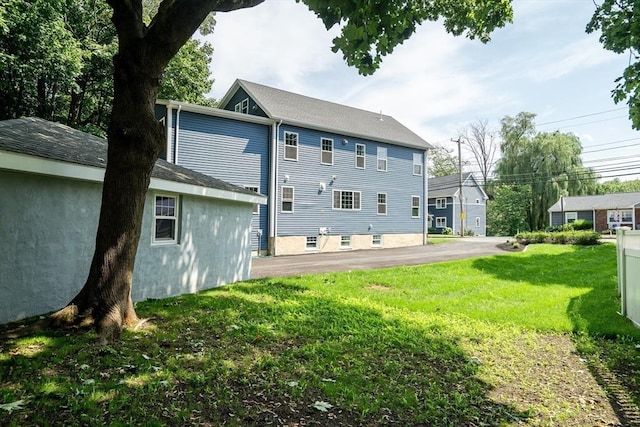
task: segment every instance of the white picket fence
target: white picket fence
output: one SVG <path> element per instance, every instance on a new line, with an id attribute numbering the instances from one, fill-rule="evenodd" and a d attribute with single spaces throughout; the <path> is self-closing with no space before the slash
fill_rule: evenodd
<path id="1" fill-rule="evenodd" d="M 636 326 L 640 327 L 640 231 L 632 231 L 624 227 L 617 230 L 618 291 L 621 299 L 621 314 L 629 318 Z"/>

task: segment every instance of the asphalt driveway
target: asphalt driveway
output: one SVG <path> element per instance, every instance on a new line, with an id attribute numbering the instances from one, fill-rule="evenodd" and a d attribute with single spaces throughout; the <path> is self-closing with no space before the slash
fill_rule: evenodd
<path id="1" fill-rule="evenodd" d="M 454 239 L 450 242 L 401 248 L 364 250 L 271 257 L 256 257 L 252 259 L 251 278 L 276 277 L 281 277 L 313 273 L 370 269 L 403 265 L 415 265 L 484 256 L 505 253 L 498 245 L 506 242 L 507 238 L 503 237 L 467 237 L 460 239 Z"/>

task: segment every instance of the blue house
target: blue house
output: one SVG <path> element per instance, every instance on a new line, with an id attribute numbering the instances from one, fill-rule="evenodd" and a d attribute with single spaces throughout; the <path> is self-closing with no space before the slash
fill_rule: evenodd
<path id="1" fill-rule="evenodd" d="M 462 173 L 462 188 L 460 185 L 460 174 L 429 178 L 428 189 L 428 210 L 430 218 L 430 228 L 437 233 L 443 233 L 446 228 L 451 228 L 453 234 L 460 234 L 461 222 L 460 201 L 462 197 L 462 210 L 463 214 L 462 223 L 466 234 L 472 234 L 482 236 L 486 236 L 486 202 L 488 197 L 472 173 Z"/>
<path id="2" fill-rule="evenodd" d="M 237 80 L 222 99 L 219 108 L 208 108 L 171 101 L 159 101 L 157 109 L 158 117 L 164 117 L 167 128 L 167 160 L 268 196 L 268 205 L 255 207 L 252 225 L 252 244 L 254 253 L 277 255 L 415 245 L 423 244 L 427 233 L 426 198 L 427 177 L 424 170 L 427 150 L 432 146 L 391 117 L 313 98 L 242 80 Z"/>

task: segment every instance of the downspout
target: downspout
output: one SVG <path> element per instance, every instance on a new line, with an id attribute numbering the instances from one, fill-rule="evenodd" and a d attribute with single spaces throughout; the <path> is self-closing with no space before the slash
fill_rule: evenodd
<path id="1" fill-rule="evenodd" d="M 428 245 L 428 224 L 429 220 L 428 201 L 428 176 L 427 172 L 428 156 L 428 150 L 425 149 L 423 159 L 423 190 L 424 210 L 423 233 L 423 245 Z"/>
<path id="2" fill-rule="evenodd" d="M 270 255 L 277 255 L 276 239 L 277 235 L 277 190 L 278 164 L 278 147 L 279 131 L 282 120 L 272 125 L 271 158 L 269 198 L 268 207 L 269 205 L 269 245 L 268 243 Z"/>
<path id="3" fill-rule="evenodd" d="M 173 123 L 172 110 L 171 106 L 167 103 L 166 110 L 166 120 L 165 124 L 166 128 L 165 127 L 166 137 L 166 154 L 167 152 L 166 159 L 168 163 L 173 163 L 172 156 L 171 141 L 172 143 L 172 133 L 171 135 Z"/>
<path id="4" fill-rule="evenodd" d="M 181 103 L 180 105 L 179 103 L 176 115 L 175 137 L 175 159 L 174 164 L 178 164 L 179 141 L 179 130 L 180 118 L 180 114 L 182 107 Z"/>

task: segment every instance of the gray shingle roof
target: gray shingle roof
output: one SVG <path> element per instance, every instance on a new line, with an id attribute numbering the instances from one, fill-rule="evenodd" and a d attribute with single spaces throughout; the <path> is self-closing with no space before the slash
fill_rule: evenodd
<path id="1" fill-rule="evenodd" d="M 428 198 L 451 197 L 457 195 L 459 188 L 459 173 L 445 176 L 429 178 L 428 181 Z M 463 187 L 470 186 L 476 186 L 475 178 L 473 177 L 472 173 L 468 172 L 463 174 Z"/>
<path id="2" fill-rule="evenodd" d="M 573 211 L 603 210 L 601 209 L 626 209 L 631 208 L 640 203 L 640 192 L 630 192 L 628 193 L 614 193 L 599 195 L 577 196 L 569 196 L 563 198 L 563 208 L 559 200 L 547 210 L 550 212 Z"/>
<path id="3" fill-rule="evenodd" d="M 31 117 L 4 121 L 0 121 L 0 151 L 10 152 L 81 165 L 102 168 L 106 168 L 107 150 L 107 141 L 103 139 L 63 125 L 38 118 Z M 152 176 L 160 179 L 239 193 L 248 194 L 255 196 L 253 192 L 226 182 L 159 159 L 153 169 Z"/>
<path id="4" fill-rule="evenodd" d="M 287 123 L 320 130 L 326 130 L 348 136 L 360 137 L 377 141 L 423 149 L 433 148 L 427 142 L 392 117 L 310 97 L 242 80 L 237 80 L 229 91 L 229 95 L 235 92 L 241 86 L 260 106 L 270 118 Z M 229 98 L 225 96 L 224 102 Z"/>

